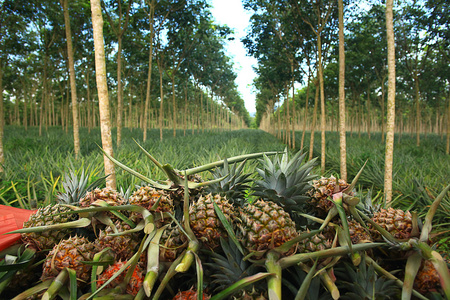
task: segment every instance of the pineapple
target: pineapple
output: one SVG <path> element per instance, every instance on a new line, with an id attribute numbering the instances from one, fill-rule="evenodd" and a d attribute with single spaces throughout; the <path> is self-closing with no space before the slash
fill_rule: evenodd
<path id="1" fill-rule="evenodd" d="M 414 288 L 422 294 L 425 294 L 429 292 L 437 289 L 440 285 L 440 278 L 433 264 L 430 260 L 423 260 L 414 281 Z"/>
<path id="2" fill-rule="evenodd" d="M 226 198 L 217 194 L 215 195 L 209 194 L 205 196 L 202 196 L 195 202 L 191 204 L 189 210 L 190 222 L 190 226 L 196 237 L 200 240 L 210 249 L 214 249 L 219 246 L 220 237 L 227 238 L 227 233 L 224 227 L 215 212 L 213 201 L 217 204 L 230 223 L 235 219 L 235 213 L 232 204 L 228 202 Z"/>
<path id="3" fill-rule="evenodd" d="M 132 195 L 129 200 L 130 204 L 135 205 L 141 206 L 150 211 L 157 213 L 160 218 L 156 223 L 156 226 L 159 228 L 169 220 L 172 218 L 163 215 L 163 213 L 174 213 L 174 208 L 173 201 L 169 193 L 165 190 L 161 189 L 157 189 L 153 187 L 149 186 L 142 186 L 136 191 Z M 156 203 L 158 203 L 157 207 L 154 207 Z"/>
<path id="4" fill-rule="evenodd" d="M 255 252 L 258 257 L 265 252 L 281 245 L 297 236 L 295 225 L 290 216 L 283 208 L 273 202 L 261 200 L 255 202 L 244 206 L 239 211 L 239 218 L 240 222 L 236 223 L 239 229 L 238 235 L 246 248 L 250 253 Z M 295 244 L 291 249 L 283 255 L 289 255 L 295 252 Z"/>
<path id="5" fill-rule="evenodd" d="M 190 290 L 185 291 L 181 291 L 176 294 L 172 300 L 196 300 L 198 299 L 198 295 L 197 291 L 196 291 L 191 288 Z M 202 298 L 203 300 L 207 300 L 210 299 L 210 296 L 204 293 L 203 292 Z"/>
<path id="6" fill-rule="evenodd" d="M 87 192 L 85 196 L 84 197 L 80 199 L 79 204 L 80 207 L 85 208 L 90 206 L 99 200 L 102 200 L 113 206 L 125 204 L 125 200 L 123 198 L 120 193 L 110 188 L 107 187 L 102 189 L 96 188 L 94 190 Z"/>
<path id="7" fill-rule="evenodd" d="M 354 220 L 349 220 L 348 223 L 350 238 L 352 242 L 352 244 L 356 244 L 363 243 L 372 242 L 372 238 L 369 231 L 362 226 L 361 224 Z"/>
<path id="8" fill-rule="evenodd" d="M 83 237 L 74 236 L 67 239 L 63 240 L 53 248 L 47 256 L 43 266 L 43 272 L 41 278 L 42 281 L 56 277 L 60 271 L 67 267 L 76 271 L 77 278 L 82 282 L 88 282 L 90 278 L 90 274 L 91 266 L 82 262 L 87 261 L 91 261 L 96 252 L 96 248 L 94 244 Z"/>
<path id="9" fill-rule="evenodd" d="M 161 261 L 166 261 L 170 262 L 174 261 L 183 250 L 187 247 L 188 242 L 187 238 L 177 225 L 166 229 L 161 237 L 160 244 L 160 249 L 159 256 Z"/>
<path id="10" fill-rule="evenodd" d="M 78 216 L 75 214 L 66 214 L 58 215 L 62 213 L 72 210 L 60 204 L 53 205 L 49 205 L 40 209 L 31 215 L 28 221 L 24 222 L 23 228 L 30 228 L 40 226 L 45 226 L 65 223 L 77 220 Z M 45 230 L 41 232 L 22 233 L 21 236 L 23 243 L 34 249 L 39 251 L 47 249 L 52 249 L 58 242 L 72 233 L 72 229 L 68 228 L 55 230 Z"/>
<path id="11" fill-rule="evenodd" d="M 286 149 L 281 158 L 275 156 L 272 161 L 266 156 L 260 161 L 262 165 L 261 169 L 257 168 L 257 172 L 262 178 L 262 180 L 257 180 L 253 188 L 255 196 L 261 197 L 264 201 L 273 201 L 289 213 L 292 219 L 299 225 L 304 220 L 296 214 L 305 211 L 306 201 L 308 198 L 307 193 L 311 187 L 309 182 L 316 177 L 310 173 L 315 163 L 315 159 L 304 163 L 305 155 L 299 152 L 290 159 Z"/>
<path id="12" fill-rule="evenodd" d="M 86 177 L 83 170 L 79 179 L 73 171 L 70 172 L 70 175 L 66 174 L 64 182 L 62 184 L 64 188 L 65 192 L 63 193 L 60 192 L 57 197 L 57 204 L 51 204 L 40 209 L 31 215 L 28 221 L 24 222 L 23 228 L 30 228 L 40 226 L 45 226 L 65 223 L 77 220 L 78 216 L 75 214 L 61 214 L 71 210 L 62 204 L 73 204 L 77 205 L 89 189 L 93 188 L 100 183 L 100 180 L 96 181 L 87 187 L 87 181 L 88 177 Z M 37 250 L 52 249 L 58 242 L 72 233 L 72 229 L 66 228 L 67 229 L 53 230 L 47 230 L 40 232 L 22 233 L 21 236 L 24 243 Z"/>
<path id="13" fill-rule="evenodd" d="M 326 216 L 330 210 L 334 205 L 334 203 L 328 199 L 333 197 L 331 195 L 345 191 L 349 187 L 348 183 L 341 179 L 337 179 L 333 176 L 327 177 L 323 177 L 318 180 L 313 180 L 313 188 L 308 191 L 308 195 L 311 198 L 308 200 L 308 204 L 313 207 L 319 216 Z"/>
<path id="14" fill-rule="evenodd" d="M 99 250 L 109 247 L 113 250 L 117 259 L 124 260 L 128 260 L 135 253 L 135 249 L 139 246 L 140 242 L 138 233 L 127 233 L 125 234 L 112 236 L 111 234 L 116 233 L 120 233 L 125 231 L 131 229 L 131 227 L 120 220 L 117 220 L 114 224 L 115 229 L 111 226 L 107 226 L 104 230 L 100 230 L 99 235 L 95 242 L 98 249 Z"/>
<path id="15" fill-rule="evenodd" d="M 411 237 L 412 227 L 412 216 L 410 212 L 405 212 L 400 209 L 395 209 L 390 207 L 387 209 L 382 208 L 378 211 L 373 214 L 372 220 L 383 228 L 391 234 L 395 238 L 401 240 L 409 239 Z M 379 232 L 369 224 L 369 228 L 374 241 L 381 241 L 383 240 Z"/>
<path id="16" fill-rule="evenodd" d="M 333 245 L 333 241 L 322 233 L 318 233 L 311 237 L 306 239 L 302 240 L 299 244 L 298 252 L 303 253 L 310 253 L 324 250 L 331 249 Z"/>
<path id="17" fill-rule="evenodd" d="M 144 276 L 142 271 L 139 266 L 136 266 L 130 279 L 126 287 L 126 293 L 135 296 L 137 295 L 143 284 Z M 111 265 L 98 277 L 97 282 L 97 288 L 103 285 L 127 263 L 125 262 L 119 261 Z M 126 269 L 110 283 L 105 287 L 110 288 L 114 288 L 122 283 L 123 283 L 126 274 L 130 267 Z"/>

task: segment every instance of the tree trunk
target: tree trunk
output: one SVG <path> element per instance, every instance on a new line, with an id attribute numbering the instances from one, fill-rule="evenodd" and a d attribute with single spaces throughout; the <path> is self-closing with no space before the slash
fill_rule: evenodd
<path id="1" fill-rule="evenodd" d="M 386 0 L 386 28 L 387 32 L 388 64 L 388 93 L 387 116 L 386 140 L 385 163 L 384 191 L 385 197 L 385 201 L 389 204 L 392 200 L 392 183 L 393 161 L 394 136 L 395 130 L 395 83 L 396 85 L 395 76 L 395 47 L 393 23 L 393 0 Z"/>
<path id="2" fill-rule="evenodd" d="M 318 66 L 319 78 L 320 94 L 321 116 L 321 170 L 322 174 L 325 173 L 325 150 L 326 152 L 325 143 L 325 132 L 326 128 L 325 113 L 325 108 L 324 85 L 323 77 L 322 54 L 322 47 L 321 36 L 320 31 L 317 36 L 318 58 Z"/>
<path id="3" fill-rule="evenodd" d="M 417 74 L 414 74 L 413 78 L 414 78 L 415 99 L 416 111 L 416 127 L 416 146 L 419 147 L 420 145 L 420 121 L 421 117 L 420 106 L 419 97 L 420 99 L 419 88 L 419 79 Z"/>
<path id="4" fill-rule="evenodd" d="M 91 0 L 91 6 L 93 29 L 94 38 L 95 56 L 96 77 L 99 101 L 100 122 L 103 150 L 107 153 L 112 156 L 113 152 L 111 133 L 110 114 L 108 91 L 106 77 L 106 67 L 103 36 L 103 21 L 100 0 Z M 108 159 L 106 155 L 104 155 L 105 174 L 109 175 L 106 180 L 106 184 L 108 188 L 116 189 L 116 179 L 114 165 L 112 161 Z"/>
<path id="5" fill-rule="evenodd" d="M 385 77 L 382 78 L 381 87 L 381 92 L 382 90 L 381 99 L 381 104 L 380 102 L 381 108 L 381 142 L 384 143 L 385 139 L 385 130 L 386 126 L 385 121 Z"/>
<path id="6" fill-rule="evenodd" d="M 122 60 L 121 56 L 122 48 L 122 36 L 119 36 L 118 39 L 117 65 L 117 82 L 118 80 L 117 89 L 117 114 L 116 119 L 117 125 L 116 123 L 117 129 L 117 146 L 120 146 L 121 142 L 122 130 L 123 105 L 123 90 L 121 77 L 122 71 Z"/>
<path id="7" fill-rule="evenodd" d="M 162 142 L 163 138 L 163 122 L 164 118 L 163 103 L 164 98 L 163 85 L 163 74 L 162 63 L 160 64 L 158 64 L 159 69 L 160 85 L 160 104 L 159 119 L 160 135 L 160 139 Z"/>
<path id="8" fill-rule="evenodd" d="M 308 115 L 309 98 L 310 90 L 310 82 L 311 72 L 310 67 L 308 72 L 307 87 L 306 94 L 305 107 L 303 125 L 303 129 L 301 143 L 301 147 L 299 148 L 303 149 L 304 144 L 304 140 L 306 131 Z"/>
<path id="9" fill-rule="evenodd" d="M 76 81 L 74 65 L 74 61 L 70 22 L 68 3 L 68 0 L 60 0 L 63 7 L 64 17 L 68 56 L 70 81 L 72 104 L 73 124 L 74 146 L 74 150 L 76 159 L 80 154 L 79 126 L 79 120 L 77 99 L 76 86 Z"/>
<path id="10" fill-rule="evenodd" d="M 317 115 L 317 108 L 319 100 L 319 86 L 317 78 L 315 81 L 315 89 L 316 87 L 315 96 L 313 113 L 313 117 L 311 129 L 310 143 L 309 152 L 309 159 L 310 161 L 313 157 L 314 142 L 314 138 L 315 130 Z"/>
<path id="11" fill-rule="evenodd" d="M 172 119 L 173 133 L 173 137 L 176 137 L 176 129 L 177 125 L 176 114 L 176 106 L 175 87 L 175 75 L 172 75 Z"/>
<path id="12" fill-rule="evenodd" d="M 343 8 L 343 0 L 338 0 L 339 28 L 339 125 L 340 147 L 340 173 L 341 179 L 347 181 L 346 151 L 346 139 L 345 116 L 345 59 L 344 36 L 344 31 Z"/>
<path id="13" fill-rule="evenodd" d="M 150 7 L 149 16 L 150 32 L 149 65 L 149 67 L 147 79 L 146 98 L 145 103 L 144 114 L 143 131 L 144 129 L 143 136 L 143 141 L 145 142 L 147 138 L 147 130 L 148 124 L 147 126 L 148 118 L 148 112 L 150 103 L 151 81 L 152 70 L 153 52 L 154 27 L 153 26 L 154 15 L 155 7 L 155 0 L 153 0 L 149 3 Z"/>

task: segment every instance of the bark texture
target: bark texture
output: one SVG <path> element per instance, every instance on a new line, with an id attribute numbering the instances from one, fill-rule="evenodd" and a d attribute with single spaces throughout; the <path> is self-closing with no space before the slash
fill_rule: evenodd
<path id="1" fill-rule="evenodd" d="M 65 29 L 67 45 L 68 57 L 71 94 L 72 107 L 73 123 L 74 147 L 75 157 L 78 158 L 80 151 L 79 126 L 79 121 L 78 108 L 76 86 L 76 82 L 73 50 L 71 32 L 69 11 L 68 8 L 68 0 L 62 0 L 61 3 L 63 7 L 65 25 Z"/>
<path id="2" fill-rule="evenodd" d="M 387 32 L 388 64 L 388 84 L 387 107 L 386 137 L 385 164 L 384 192 L 386 204 L 389 204 L 392 200 L 392 184 L 393 162 L 394 135 L 395 131 L 395 93 L 396 91 L 395 86 L 396 82 L 395 77 L 395 47 L 394 40 L 393 17 L 393 0 L 386 0 L 386 26 Z"/>
<path id="3" fill-rule="evenodd" d="M 339 20 L 339 125 L 340 147 L 340 173 L 341 179 L 347 181 L 346 153 L 346 138 L 345 115 L 345 59 L 344 36 L 344 30 L 343 7 L 343 0 L 338 0 Z"/>
<path id="4" fill-rule="evenodd" d="M 95 58 L 96 79 L 99 99 L 100 123 L 103 150 L 107 153 L 112 156 L 113 152 L 111 133 L 110 112 L 106 74 L 106 67 L 104 46 L 103 33 L 103 18 L 100 4 L 100 0 L 91 0 L 91 6 L 93 29 L 94 38 Z M 112 161 L 111 161 L 104 155 L 105 174 L 109 175 L 106 180 L 106 186 L 116 190 L 116 179 L 114 165 Z"/>

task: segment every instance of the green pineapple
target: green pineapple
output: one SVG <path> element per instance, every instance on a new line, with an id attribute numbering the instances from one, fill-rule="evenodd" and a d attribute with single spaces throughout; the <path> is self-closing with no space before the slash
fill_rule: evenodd
<path id="1" fill-rule="evenodd" d="M 75 214 L 61 214 L 72 210 L 69 208 L 64 206 L 65 204 L 78 205 L 81 199 L 83 198 L 87 191 L 93 188 L 102 181 L 98 180 L 87 187 L 87 182 L 88 178 L 85 174 L 83 170 L 79 178 L 73 171 L 65 175 L 65 180 L 62 184 L 66 192 L 57 194 L 57 204 L 51 204 L 45 207 L 41 208 L 30 216 L 29 220 L 25 222 L 23 228 L 30 228 L 40 226 L 45 226 L 57 224 L 61 224 L 77 220 L 79 215 Z M 64 229 L 54 230 L 47 230 L 39 232 L 24 233 L 20 234 L 24 243 L 37 250 L 52 249 L 54 245 L 64 238 L 70 235 L 74 231 L 68 227 Z"/>
<path id="2" fill-rule="evenodd" d="M 170 262 L 174 261 L 187 246 L 188 244 L 188 240 L 184 233 L 181 231 L 179 226 L 175 225 L 176 226 L 170 226 L 166 229 L 161 237 L 160 244 L 160 249 L 159 256 L 161 261 L 166 261 Z"/>
<path id="3" fill-rule="evenodd" d="M 227 233 L 222 223 L 219 219 L 215 211 L 213 201 L 216 203 L 230 223 L 232 223 L 235 217 L 235 213 L 234 208 L 230 202 L 225 198 L 217 194 L 215 195 L 209 194 L 205 196 L 201 196 L 198 200 L 191 204 L 189 209 L 190 227 L 198 239 L 210 249 L 214 249 L 219 246 L 220 237 L 225 238 L 227 237 Z"/>

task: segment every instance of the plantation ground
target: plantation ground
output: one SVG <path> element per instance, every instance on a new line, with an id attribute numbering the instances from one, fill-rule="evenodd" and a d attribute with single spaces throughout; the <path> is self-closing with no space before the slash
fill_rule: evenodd
<path id="1" fill-rule="evenodd" d="M 62 190 L 61 184 L 63 175 L 71 169 L 77 170 L 86 169 L 92 180 L 103 175 L 103 157 L 99 147 L 101 141 L 99 128 L 93 129 L 90 133 L 83 127 L 80 132 L 81 146 L 81 156 L 77 161 L 73 154 L 73 143 L 71 131 L 65 132 L 59 127 L 52 127 L 39 136 L 37 127 L 26 130 L 22 127 L 6 126 L 4 144 L 6 161 L 4 174 L 1 175 L 0 192 L 0 200 L 5 204 L 26 207 L 39 206 L 54 200 L 58 190 Z M 134 141 L 138 141 L 143 147 L 162 163 L 169 163 L 180 170 L 232 156 L 263 151 L 282 151 L 286 146 L 273 136 L 263 131 L 251 129 L 235 131 L 194 133 L 187 131 L 185 137 L 183 131 L 177 131 L 177 138 L 172 136 L 172 131 L 165 132 L 163 141 L 159 141 L 159 130 L 150 130 L 148 141 L 142 143 L 142 131 L 138 129 L 124 129 L 122 146 L 114 149 L 114 156 L 120 161 L 153 179 L 162 179 L 162 174 L 140 151 Z M 421 146 L 415 146 L 415 136 L 396 136 L 394 159 L 394 206 L 417 211 L 422 218 L 435 196 L 449 183 L 450 159 L 445 154 L 445 141 L 437 135 L 423 136 Z M 359 191 L 364 195 L 370 194 L 376 202 L 381 200 L 384 180 L 384 146 L 381 140 L 381 134 L 372 134 L 370 139 L 364 134 L 349 133 L 347 137 L 348 165 L 349 178 L 352 179 L 367 160 L 367 164 L 359 181 Z M 326 138 L 326 174 L 320 174 L 316 171 L 318 175 L 339 174 L 339 138 L 336 132 L 328 132 Z M 449 228 L 450 210 L 450 199 L 447 194 L 434 220 L 443 228 Z M 117 168 L 118 186 L 125 190 L 141 183 L 138 179 Z M 320 133 L 315 134 L 314 158 L 320 156 Z M 297 146 L 301 143 L 301 132 L 296 133 Z M 256 163 L 247 163 L 247 168 L 255 168 Z M 309 137 L 307 133 L 304 145 L 309 145 Z"/>

